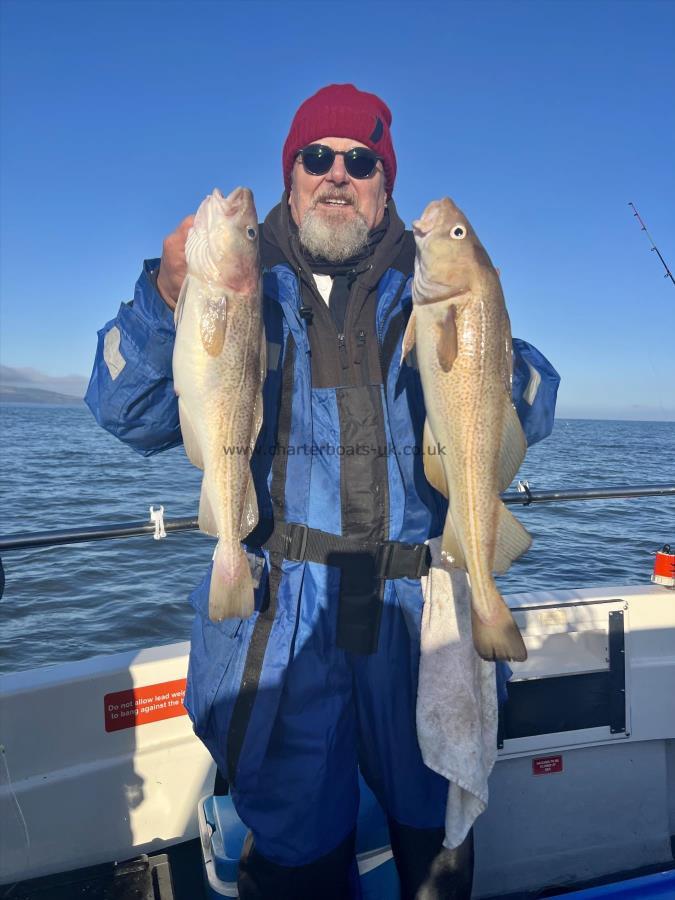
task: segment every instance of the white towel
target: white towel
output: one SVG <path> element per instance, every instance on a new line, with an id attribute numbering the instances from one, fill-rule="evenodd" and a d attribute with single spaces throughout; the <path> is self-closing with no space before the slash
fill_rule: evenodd
<path id="1" fill-rule="evenodd" d="M 421 651 L 417 707 L 417 731 L 419 744 L 426 765 L 450 781 L 447 805 L 445 847 L 454 848 L 461 844 L 476 818 L 485 810 L 488 800 L 488 778 L 496 758 L 497 724 L 497 703 L 495 665 L 481 659 L 474 649 L 471 630 L 470 589 L 467 573 L 462 570 L 445 568 L 440 555 L 440 537 L 429 541 L 432 557 L 432 566 L 427 577 L 422 579 L 424 598 L 421 632 Z"/>

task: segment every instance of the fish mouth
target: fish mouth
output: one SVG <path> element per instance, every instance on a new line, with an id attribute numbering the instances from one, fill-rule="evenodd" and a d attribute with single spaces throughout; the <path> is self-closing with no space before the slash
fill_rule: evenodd
<path id="1" fill-rule="evenodd" d="M 192 227 L 195 232 L 208 230 L 224 217 L 229 219 L 247 214 L 254 209 L 253 195 L 249 188 L 238 187 L 225 197 L 217 187 L 201 202 Z"/>
<path id="2" fill-rule="evenodd" d="M 429 203 L 420 217 L 412 223 L 412 227 L 415 238 L 422 239 L 426 237 L 437 227 L 445 222 L 455 218 L 460 214 L 458 209 L 450 198 L 446 197 L 439 200 L 436 200 Z"/>
<path id="3" fill-rule="evenodd" d="M 249 188 L 237 187 L 225 198 L 217 188 L 214 192 L 214 196 L 219 200 L 223 213 L 229 217 L 233 217 L 249 208 L 253 203 L 252 193 Z"/>
<path id="4" fill-rule="evenodd" d="M 420 219 L 413 221 L 412 226 L 413 232 L 416 238 L 424 238 L 432 231 L 437 221 L 440 211 L 440 201 L 433 201 L 425 210 Z"/>

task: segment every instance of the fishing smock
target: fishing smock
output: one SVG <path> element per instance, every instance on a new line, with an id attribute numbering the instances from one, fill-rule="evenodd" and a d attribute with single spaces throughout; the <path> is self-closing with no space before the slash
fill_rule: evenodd
<path id="1" fill-rule="evenodd" d="M 424 765 L 416 739 L 415 714 L 422 600 L 419 575 L 420 545 L 443 530 L 447 501 L 426 482 L 420 452 L 425 414 L 421 383 L 413 355 L 401 364 L 402 337 L 410 314 L 414 242 L 389 202 L 386 232 L 327 304 L 317 292 L 310 267 L 302 256 L 284 197 L 261 229 L 268 373 L 264 386 L 264 420 L 251 463 L 259 502 L 260 524 L 246 545 L 262 573 L 251 618 L 213 622 L 208 619 L 209 572 L 190 598 L 195 611 L 185 703 L 195 728 L 229 783 L 238 814 L 253 833 L 257 850 L 274 863 L 301 867 L 332 851 L 354 830 L 358 805 L 358 766 L 392 822 L 413 828 L 443 827 L 448 783 Z M 157 260 L 146 262 L 132 300 L 99 333 L 98 351 L 86 401 L 101 425 L 144 456 L 182 443 L 172 379 L 173 316 L 156 289 Z M 513 400 L 530 444 L 545 437 L 552 429 L 558 375 L 546 359 L 530 344 L 514 338 Z M 351 539 L 349 554 L 329 545 L 331 535 Z M 316 550 L 317 535 L 327 536 L 325 559 L 316 562 Z M 390 556 L 401 564 L 381 564 Z"/>

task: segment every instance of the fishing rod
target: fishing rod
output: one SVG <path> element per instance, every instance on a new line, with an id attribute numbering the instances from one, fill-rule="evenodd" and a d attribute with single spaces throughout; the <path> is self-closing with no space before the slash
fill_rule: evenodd
<path id="1" fill-rule="evenodd" d="M 198 518 L 182 518 L 164 519 L 151 511 L 151 520 L 80 528 L 0 535 L 0 552 L 31 549 L 58 545 L 155 534 L 157 538 L 164 537 L 165 533 L 198 530 Z M 622 485 L 599 488 L 585 488 L 542 490 L 531 490 L 528 481 L 518 482 L 518 490 L 501 494 L 501 500 L 506 504 L 528 506 L 539 503 L 567 501 L 623 499 L 663 496 L 675 496 L 675 484 L 658 484 L 631 486 Z"/>
<path id="2" fill-rule="evenodd" d="M 634 215 L 638 220 L 642 229 L 646 234 L 651 244 L 651 250 L 656 252 L 665 269 L 666 273 L 664 277 L 669 278 L 675 285 L 675 279 L 665 260 L 655 244 L 636 208 L 631 201 L 627 204 L 633 209 Z"/>

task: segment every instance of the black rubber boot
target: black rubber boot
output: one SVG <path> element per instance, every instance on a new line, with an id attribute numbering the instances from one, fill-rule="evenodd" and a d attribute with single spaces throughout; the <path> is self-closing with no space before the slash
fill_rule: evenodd
<path id="1" fill-rule="evenodd" d="M 474 855 L 472 829 L 461 845 L 453 851 L 443 847 L 444 828 L 430 829 L 417 829 L 389 820 L 391 845 L 401 885 L 401 900 L 470 900 L 473 880 Z"/>
<path id="2" fill-rule="evenodd" d="M 333 851 L 306 866 L 288 867 L 271 862 L 256 850 L 250 831 L 245 840 L 239 864 L 238 887 L 240 900 L 348 900 L 352 895 L 350 887 L 350 871 L 354 860 L 355 846 L 355 831 Z"/>

